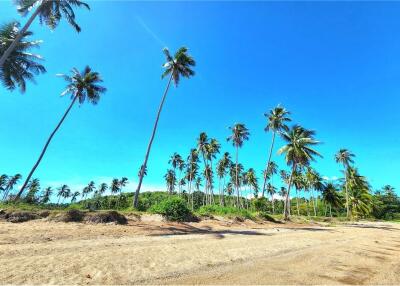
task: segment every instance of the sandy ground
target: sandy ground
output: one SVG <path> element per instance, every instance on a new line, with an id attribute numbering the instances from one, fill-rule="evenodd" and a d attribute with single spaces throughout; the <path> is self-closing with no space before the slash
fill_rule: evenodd
<path id="1" fill-rule="evenodd" d="M 5 284 L 400 284 L 400 224 L 380 223 L 363 223 L 330 227 L 316 226 L 243 223 L 228 224 L 224 222 L 207 221 L 198 223 L 180 224 L 157 222 L 130 222 L 127 226 L 109 225 L 91 225 L 76 223 L 57 223 L 40 220 L 16 224 L 0 221 L 0 283 Z"/>

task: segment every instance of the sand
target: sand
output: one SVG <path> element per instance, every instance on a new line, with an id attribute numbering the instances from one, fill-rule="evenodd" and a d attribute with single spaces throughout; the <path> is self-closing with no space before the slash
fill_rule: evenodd
<path id="1" fill-rule="evenodd" d="M 130 221 L 129 225 L 91 225 L 79 223 L 60 223 L 38 220 L 17 224 L 0 221 L 0 284 L 223 284 L 400 284 L 400 224 L 366 222 L 357 224 L 328 227 L 313 225 L 236 223 L 209 221 L 181 224 L 147 220 L 140 222 Z"/>

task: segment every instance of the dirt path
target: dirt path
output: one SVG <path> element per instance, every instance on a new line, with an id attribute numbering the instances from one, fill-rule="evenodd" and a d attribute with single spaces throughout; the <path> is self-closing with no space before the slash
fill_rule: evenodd
<path id="1" fill-rule="evenodd" d="M 400 284 L 400 225 L 384 223 L 368 223 L 350 226 L 326 227 L 311 226 L 239 225 L 226 226 L 209 222 L 185 225 L 157 223 L 132 223 L 127 226 L 54 223 L 39 221 L 32 221 L 27 223 L 15 224 L 0 222 L 0 283 L 5 284 L 196 284 Z"/>

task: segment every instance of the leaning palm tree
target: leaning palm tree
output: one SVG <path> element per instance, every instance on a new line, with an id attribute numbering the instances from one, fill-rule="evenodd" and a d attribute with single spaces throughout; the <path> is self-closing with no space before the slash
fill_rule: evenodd
<path id="1" fill-rule="evenodd" d="M 265 126 L 265 131 L 272 131 L 272 141 L 265 170 L 267 170 L 270 164 L 271 160 L 272 153 L 274 146 L 276 134 L 288 130 L 286 123 L 291 121 L 290 117 L 289 119 L 290 112 L 285 109 L 279 105 L 273 109 L 269 113 L 265 113 L 264 116 L 267 117 L 268 122 L 266 128 Z M 264 179 L 262 193 L 262 197 L 264 197 L 265 190 L 268 177 L 266 176 L 267 172 L 264 176 Z"/>
<path id="2" fill-rule="evenodd" d="M 9 90 L 14 90 L 17 86 L 23 94 L 26 89 L 26 81 L 35 82 L 34 76 L 47 72 L 44 66 L 39 63 L 43 58 L 39 55 L 31 53 L 30 50 L 34 48 L 38 48 L 42 41 L 32 41 L 28 39 L 33 33 L 29 31 L 26 31 L 5 62 L 0 67 L 0 80 L 5 87 Z M 0 54 L 3 54 L 15 39 L 19 32 L 19 22 L 10 22 L 0 26 Z"/>
<path id="3" fill-rule="evenodd" d="M 144 171 L 141 171 L 146 169 L 148 159 L 157 128 L 159 119 L 172 79 L 174 81 L 176 88 L 178 85 L 181 77 L 191 78 L 195 74 L 192 68 L 195 64 L 195 60 L 188 54 L 188 50 L 186 47 L 182 47 L 175 53 L 174 57 L 171 56 L 169 50 L 166 48 L 163 50 L 166 57 L 166 63 L 162 66 L 166 69 L 162 75 L 162 79 L 163 78 L 169 75 L 169 80 L 160 104 L 157 114 L 153 129 L 148 146 L 146 152 L 143 164 L 141 166 L 139 174 L 139 180 L 137 188 L 135 192 L 134 200 L 133 204 L 134 208 L 138 208 L 138 203 L 139 195 L 144 175 Z"/>
<path id="4" fill-rule="evenodd" d="M 289 202 L 290 194 L 290 190 L 292 183 L 294 174 L 297 166 L 308 166 L 310 162 L 315 160 L 314 157 L 317 156 L 323 157 L 315 150 L 311 148 L 319 143 L 319 142 L 314 139 L 315 132 L 304 128 L 298 125 L 296 125 L 287 131 L 281 133 L 283 139 L 287 144 L 282 147 L 278 150 L 278 154 L 285 154 L 285 159 L 287 164 L 292 167 L 287 189 L 286 193 L 285 206 L 284 214 L 285 220 L 288 220 L 290 215 L 290 200 Z"/>
<path id="5" fill-rule="evenodd" d="M 107 191 L 108 187 L 109 186 L 105 183 L 101 183 L 99 187 L 98 188 L 98 194 L 101 196 Z"/>
<path id="6" fill-rule="evenodd" d="M 15 174 L 14 176 L 8 177 L 7 183 L 5 186 L 4 190 L 3 201 L 6 200 L 10 192 L 12 192 L 14 188 L 19 181 L 22 177 L 21 174 Z"/>
<path id="7" fill-rule="evenodd" d="M 2 174 L 0 177 L 0 190 L 1 192 L 5 192 L 6 184 L 7 186 L 8 176 L 6 174 Z"/>
<path id="8" fill-rule="evenodd" d="M 346 202 L 346 210 L 347 218 L 350 218 L 349 200 L 348 187 L 348 180 L 347 176 L 348 170 L 350 166 L 354 162 L 353 158 L 356 156 L 350 151 L 346 149 L 340 149 L 335 155 L 335 159 L 336 163 L 340 163 L 343 165 L 345 174 L 345 182 Z"/>
<path id="9" fill-rule="evenodd" d="M 71 203 L 77 202 L 76 201 L 77 199 L 80 194 L 80 192 L 79 191 L 75 191 L 71 196 Z"/>
<path id="10" fill-rule="evenodd" d="M 50 198 L 53 192 L 53 189 L 51 187 L 47 187 L 43 192 L 41 199 L 40 203 L 41 202 L 43 204 L 47 204 L 50 200 Z"/>
<path id="11" fill-rule="evenodd" d="M 29 174 L 16 197 L 15 200 L 19 199 L 31 177 L 41 161 L 53 137 L 56 133 L 72 108 L 75 102 L 77 101 L 82 104 L 87 101 L 95 105 L 100 101 L 100 95 L 106 92 L 106 88 L 99 85 L 99 83 L 103 82 L 101 78 L 99 73 L 92 71 L 90 67 L 87 65 L 81 74 L 76 68 L 72 68 L 72 76 L 64 75 L 60 75 L 66 80 L 68 84 L 65 91 L 61 94 L 63 95 L 70 94 L 72 101 L 56 127 L 50 135 L 38 159 Z"/>
<path id="12" fill-rule="evenodd" d="M 238 161 L 238 152 L 239 148 L 243 146 L 244 141 L 248 140 L 250 135 L 249 130 L 244 126 L 246 125 L 239 123 L 237 123 L 233 126 L 228 128 L 232 131 L 232 133 L 227 139 L 227 141 L 232 141 L 232 143 L 236 149 L 235 166 L 236 166 L 235 179 L 235 183 L 237 198 L 237 205 L 239 208 L 239 192 Z"/>
<path id="13" fill-rule="evenodd" d="M 64 198 L 66 194 L 70 192 L 70 187 L 69 189 L 68 185 L 65 184 L 63 185 L 59 188 L 58 187 L 58 191 L 57 195 L 58 199 L 57 204 L 59 204 L 60 200 L 60 198 Z"/>
<path id="14" fill-rule="evenodd" d="M 3 53 L 0 59 L 0 67 L 2 67 L 5 62 L 15 49 L 25 34 L 36 17 L 39 17 L 39 22 L 44 23 L 52 29 L 56 29 L 63 15 L 78 33 L 81 29 L 75 20 L 75 15 L 73 7 L 83 7 L 90 9 L 89 5 L 79 0 L 15 0 L 18 12 L 24 16 L 26 16 L 32 9 L 36 8 L 28 20 L 19 33 L 18 33 L 13 41 Z"/>

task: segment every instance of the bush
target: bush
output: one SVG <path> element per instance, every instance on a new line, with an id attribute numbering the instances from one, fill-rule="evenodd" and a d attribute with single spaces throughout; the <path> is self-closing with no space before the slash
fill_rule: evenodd
<path id="1" fill-rule="evenodd" d="M 90 223 L 107 223 L 126 224 L 127 222 L 127 218 L 123 215 L 115 211 L 109 211 L 105 212 L 100 212 L 88 215 L 85 220 Z"/>
<path id="2" fill-rule="evenodd" d="M 254 219 L 254 215 L 250 212 L 248 210 L 235 208 L 233 207 L 223 207 L 216 205 L 205 205 L 207 206 L 203 206 L 198 210 L 198 214 L 202 216 L 210 216 L 214 215 L 227 216 L 231 218 L 237 218 Z"/>
<path id="3" fill-rule="evenodd" d="M 191 212 L 187 206 L 185 201 L 178 197 L 170 197 L 151 207 L 149 212 L 151 212 L 163 215 L 167 220 L 174 221 L 186 221 L 190 220 L 194 217 Z"/>
<path id="4" fill-rule="evenodd" d="M 16 223 L 25 222 L 31 220 L 38 219 L 41 217 L 35 213 L 34 213 L 27 211 L 16 211 L 18 212 L 13 212 L 5 215 L 5 219 L 6 218 L 8 222 Z"/>
<path id="5" fill-rule="evenodd" d="M 265 198 L 257 198 L 253 200 L 252 203 L 256 211 L 263 212 L 269 211 L 268 210 L 268 203 L 267 205 L 268 200 Z"/>

